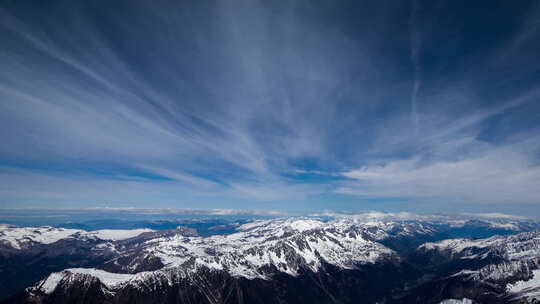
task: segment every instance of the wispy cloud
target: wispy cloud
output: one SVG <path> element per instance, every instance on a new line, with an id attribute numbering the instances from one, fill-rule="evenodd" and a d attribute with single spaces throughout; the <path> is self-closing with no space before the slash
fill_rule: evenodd
<path id="1" fill-rule="evenodd" d="M 165 208 L 159 209 L 127 207 L 122 208 L 116 207 L 90 207 L 92 208 L 74 209 L 60 209 L 59 212 L 73 211 L 75 212 L 79 211 L 108 212 L 125 212 L 130 214 L 147 215 L 212 215 L 216 216 L 239 215 L 271 216 L 284 216 L 285 213 L 273 210 L 260 210 L 252 209 L 248 210 L 238 209 L 185 209 Z"/>
<path id="2" fill-rule="evenodd" d="M 410 29 L 410 54 L 411 60 L 413 64 L 414 73 L 413 88 L 411 99 L 411 115 L 414 125 L 416 134 L 418 132 L 419 124 L 418 112 L 417 107 L 419 92 L 422 84 L 421 73 L 420 52 L 422 43 L 420 30 L 418 24 L 419 12 L 420 8 L 417 0 L 412 0 L 411 10 L 409 23 Z"/>
<path id="3" fill-rule="evenodd" d="M 361 198 L 439 198 L 443 200 L 537 202 L 538 193 L 533 184 L 538 182 L 538 131 L 536 74 L 522 59 L 535 60 L 531 50 L 536 50 L 534 14 L 516 13 L 510 17 L 516 24 L 525 19 L 530 26 L 492 30 L 506 34 L 503 42 L 475 44 L 477 40 L 488 37 L 477 23 L 467 23 L 467 32 L 461 29 L 470 11 L 440 15 L 444 7 L 421 1 L 406 4 L 321 3 L 317 6 L 307 1 L 287 1 L 271 4 L 261 1 L 151 4 L 144 1 L 117 2 L 123 13 L 119 15 L 107 5 L 62 0 L 41 6 L 11 2 L 0 5 L 0 34 L 3 46 L 0 52 L 0 163 L 0 198 L 7 206 L 51 203 L 87 206 L 97 201 L 192 208 L 197 206 L 247 208 L 278 206 L 286 209 L 301 201 L 304 207 L 312 200 L 323 200 L 330 205 L 346 194 Z M 507 15 L 504 7 L 499 7 L 492 16 Z M 427 22 L 423 18 L 447 18 L 442 22 Z M 516 69 L 506 68 L 518 62 Z"/>

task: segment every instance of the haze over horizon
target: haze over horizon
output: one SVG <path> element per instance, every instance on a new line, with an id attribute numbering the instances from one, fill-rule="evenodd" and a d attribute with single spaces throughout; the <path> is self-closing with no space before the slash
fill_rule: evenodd
<path id="1" fill-rule="evenodd" d="M 325 210 L 347 212 L 366 210 L 425 213 L 503 213 L 540 217 L 540 2 L 478 1 L 242 1 L 98 1 L 64 0 L 50 1 L 8 0 L 0 5 L 0 209 L 35 208 L 146 208 L 273 210 L 288 213 L 311 213 Z"/>

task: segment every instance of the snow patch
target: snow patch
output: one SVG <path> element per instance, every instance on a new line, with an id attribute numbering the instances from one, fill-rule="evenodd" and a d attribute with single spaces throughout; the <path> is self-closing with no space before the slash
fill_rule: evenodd
<path id="1" fill-rule="evenodd" d="M 120 284 L 127 282 L 133 278 L 134 274 L 127 274 L 111 273 L 103 270 L 92 268 L 72 268 L 65 270 L 70 273 L 79 274 L 85 274 L 90 275 L 98 279 L 102 283 L 108 287 L 114 287 Z"/>
<path id="2" fill-rule="evenodd" d="M 130 281 L 135 275 L 131 274 L 124 274 L 112 273 L 97 269 L 93 268 L 71 268 L 63 271 L 50 274 L 47 278 L 40 283 L 37 288 L 43 292 L 47 294 L 52 293 L 63 280 L 67 280 L 73 275 L 81 274 L 82 275 L 89 275 L 97 279 L 108 288 L 114 288 L 120 285 Z"/>
<path id="3" fill-rule="evenodd" d="M 518 281 L 514 283 L 508 284 L 507 287 L 508 291 L 512 292 L 513 293 L 520 293 L 530 291 L 530 290 L 540 288 L 540 269 L 538 270 L 533 270 L 533 277 L 530 279 L 526 281 Z"/>
<path id="4" fill-rule="evenodd" d="M 138 236 L 143 233 L 148 232 L 152 232 L 155 230 L 147 229 L 139 229 L 125 230 L 107 229 L 99 230 L 87 232 L 84 233 L 85 236 L 94 237 L 103 240 L 111 240 L 113 241 L 122 240 Z"/>
<path id="5" fill-rule="evenodd" d="M 469 299 L 465 298 L 461 299 L 446 299 L 440 302 L 439 304 L 473 304 L 473 301 Z"/>
<path id="6" fill-rule="evenodd" d="M 30 245 L 33 243 L 50 244 L 69 237 L 73 236 L 74 234 L 83 232 L 82 230 L 47 227 L 28 227 L 22 228 L 4 227 L 0 227 L 0 241 L 7 244 L 16 249 L 20 249 L 26 245 Z"/>
<path id="7" fill-rule="evenodd" d="M 44 293 L 49 294 L 53 292 L 56 288 L 59 283 L 65 276 L 65 274 L 61 273 L 52 273 L 47 277 L 39 287 Z"/>

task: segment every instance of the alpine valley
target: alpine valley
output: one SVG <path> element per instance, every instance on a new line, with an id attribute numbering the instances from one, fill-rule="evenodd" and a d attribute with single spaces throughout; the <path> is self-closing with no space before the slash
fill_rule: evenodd
<path id="1" fill-rule="evenodd" d="M 86 230 L 60 226 L 20 227 L 5 224 L 0 227 L 0 296 L 2 303 L 109 303 L 113 304 L 136 303 L 390 303 L 540 303 L 540 222 L 502 215 L 422 216 L 367 213 L 353 215 L 324 214 L 307 217 L 272 218 L 236 221 L 205 220 L 206 229 L 203 234 L 188 224 L 165 221 L 158 226 L 140 225 L 135 229 L 112 229 Z"/>

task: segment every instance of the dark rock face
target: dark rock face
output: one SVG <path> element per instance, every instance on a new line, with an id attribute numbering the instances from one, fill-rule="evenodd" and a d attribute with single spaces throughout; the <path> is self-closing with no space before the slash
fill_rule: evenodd
<path id="1" fill-rule="evenodd" d="M 465 298 L 472 299 L 477 303 L 533 303 L 538 300 L 540 293 L 536 294 L 534 289 L 540 290 L 540 282 L 533 289 L 514 292 L 508 290 L 509 284 L 521 281 L 527 281 L 533 278 L 533 271 L 540 268 L 540 230 L 501 237 L 496 237 L 480 240 L 458 240 L 454 242 L 442 242 L 435 246 L 427 244 L 420 247 L 413 253 L 409 255 L 407 260 L 425 273 L 431 273 L 433 278 L 416 286 L 396 297 L 392 303 L 438 303 L 444 299 L 460 299 Z"/>
<path id="2" fill-rule="evenodd" d="M 0 299 L 6 298 L 20 291 L 52 273 L 68 268 L 77 267 L 98 267 L 114 272 L 127 272 L 132 273 L 159 269 L 164 266 L 159 259 L 151 256 L 137 256 L 138 246 L 148 240 L 166 236 L 178 235 L 197 236 L 196 230 L 179 226 L 178 229 L 164 230 L 143 233 L 138 236 L 129 239 L 112 242 L 94 238 L 83 237 L 77 234 L 72 237 L 59 240 L 50 244 L 35 243 L 31 242 L 22 250 L 17 250 L 7 245 L 0 243 Z M 120 259 L 120 263 L 114 264 L 110 259 Z M 123 251 L 124 255 L 119 256 L 116 247 Z M 140 266 L 130 268 L 129 266 L 137 264 Z M 114 244 L 114 247 L 109 246 L 101 246 Z"/>
<path id="3" fill-rule="evenodd" d="M 366 303 L 373 303 L 385 297 L 392 289 L 397 288 L 417 273 L 401 265 L 391 264 L 363 266 L 354 270 L 343 270 L 331 265 L 325 265 L 321 271 L 317 272 L 306 270 L 296 277 L 277 272 L 270 280 L 231 277 L 226 271 L 202 270 L 194 276 L 174 278 L 174 283 L 170 284 L 163 278 L 150 278 L 142 285 L 128 285 L 117 290 L 110 290 L 94 278 L 83 275 L 76 275 L 61 282 L 52 294 L 37 293 L 23 295 L 10 299 L 15 303 L 85 303 L 89 304 L 106 303 L 124 304 L 133 303 L 147 304 L 154 303 L 232 303 L 358 303 L 360 299 Z"/>
<path id="4" fill-rule="evenodd" d="M 21 252 L 15 252 L 0 254 L 0 295 L 8 296 L 33 284 L 41 278 L 45 277 L 51 273 L 75 266 L 80 267 L 95 267 L 112 257 L 112 253 L 105 250 L 92 250 L 98 242 L 94 240 L 84 241 L 73 239 L 66 239 L 47 245 L 37 245 L 28 250 Z"/>

